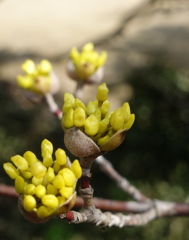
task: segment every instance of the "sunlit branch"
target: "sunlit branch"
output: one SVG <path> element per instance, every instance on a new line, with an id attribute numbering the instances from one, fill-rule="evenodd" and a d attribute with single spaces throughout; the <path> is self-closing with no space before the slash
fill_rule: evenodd
<path id="1" fill-rule="evenodd" d="M 151 200 L 144 195 L 134 186 L 124 177 L 123 177 L 115 170 L 113 166 L 105 157 L 101 156 L 100 156 L 96 159 L 96 163 L 100 166 L 100 169 L 105 173 L 112 179 L 113 179 L 122 190 L 128 194 L 135 200 L 140 202 L 144 202 L 149 201 Z"/>

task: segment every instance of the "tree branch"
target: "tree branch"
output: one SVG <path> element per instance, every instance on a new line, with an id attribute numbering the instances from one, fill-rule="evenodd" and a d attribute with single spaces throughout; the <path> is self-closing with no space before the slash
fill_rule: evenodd
<path id="1" fill-rule="evenodd" d="M 104 157 L 103 156 L 99 156 L 96 160 L 96 162 L 100 167 L 101 170 L 105 173 L 113 180 L 114 180 L 121 189 L 128 194 L 135 200 L 141 202 L 145 202 L 152 201 L 144 195 L 134 186 L 125 178 L 120 175 L 114 168 L 112 164 Z"/>

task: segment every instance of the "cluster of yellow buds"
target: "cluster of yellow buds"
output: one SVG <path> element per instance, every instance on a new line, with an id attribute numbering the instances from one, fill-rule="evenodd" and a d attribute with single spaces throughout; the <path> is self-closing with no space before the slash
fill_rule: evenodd
<path id="1" fill-rule="evenodd" d="M 78 79 L 88 81 L 94 81 L 98 78 L 102 75 L 101 71 L 100 70 L 98 76 L 95 76 L 95 80 L 93 78 L 89 78 L 99 69 L 104 65 L 107 59 L 107 54 L 104 50 L 100 53 L 99 53 L 94 50 L 94 46 L 92 43 L 88 43 L 83 46 L 83 47 L 80 53 L 75 46 L 70 52 L 70 58 L 73 65 L 73 70 L 71 67 L 69 70 L 70 65 L 68 65 L 68 73 L 72 78 L 76 80 Z"/>
<path id="2" fill-rule="evenodd" d="M 110 103 L 107 98 L 109 90 L 104 82 L 98 88 L 96 96 L 97 101 L 90 101 L 87 106 L 80 100 L 69 93 L 64 93 L 64 104 L 62 108 L 63 112 L 62 123 L 63 129 L 66 131 L 71 128 L 77 128 L 94 141 L 102 151 L 113 150 L 107 147 L 105 150 L 104 146 L 110 141 L 113 136 L 122 131 L 129 130 L 134 123 L 135 115 L 130 113 L 130 107 L 128 102 L 124 103 L 121 107 L 114 111 L 109 112 L 110 107 Z M 65 146 L 70 150 L 69 146 Z M 117 147 L 114 143 L 114 148 Z"/>
<path id="3" fill-rule="evenodd" d="M 36 213 L 36 217 L 41 218 L 46 218 L 50 216 L 54 216 L 68 211 L 74 206 L 76 197 L 75 189 L 77 181 L 77 179 L 81 177 L 82 171 L 78 160 L 74 160 L 72 164 L 70 162 L 68 157 L 63 149 L 59 148 L 55 151 L 56 160 L 54 161 L 52 157 L 53 151 L 53 146 L 51 142 L 46 139 L 44 139 L 41 144 L 41 154 L 44 161 L 39 161 L 34 153 L 30 151 L 25 152 L 23 156 L 17 155 L 10 158 L 12 162 L 4 163 L 3 167 L 10 178 L 15 180 L 15 188 L 17 193 L 21 196 L 23 205 L 23 209 L 28 212 Z"/>
<path id="4" fill-rule="evenodd" d="M 52 83 L 52 77 L 51 75 L 52 71 L 52 67 L 51 63 L 47 60 L 43 60 L 39 63 L 41 64 L 36 65 L 32 60 L 28 59 L 21 65 L 21 67 L 25 75 L 18 75 L 17 78 L 17 82 L 20 87 L 27 90 L 40 94 L 44 94 L 50 91 Z"/>

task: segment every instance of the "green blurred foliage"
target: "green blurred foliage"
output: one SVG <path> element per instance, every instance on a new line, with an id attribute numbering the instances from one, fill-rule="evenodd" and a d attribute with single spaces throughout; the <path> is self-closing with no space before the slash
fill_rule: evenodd
<path id="1" fill-rule="evenodd" d="M 189 191 L 188 187 L 189 177 L 189 164 L 188 160 L 189 148 L 189 84 L 188 78 L 179 70 L 169 67 L 162 63 L 156 63 L 143 68 L 137 69 L 125 78 L 125 84 L 129 84 L 133 89 L 133 96 L 130 102 L 132 112 L 136 114 L 136 120 L 134 126 L 127 132 L 125 141 L 119 148 L 105 155 L 112 163 L 118 171 L 149 197 L 170 201 L 182 201 L 189 202 Z M 119 239 L 124 240 L 178 240 L 189 239 L 188 218 L 159 219 L 142 227 L 134 228 L 121 228 L 103 229 L 86 224 L 72 225 L 58 219 L 54 219 L 46 223 L 40 224 L 34 224 L 27 221 L 20 214 L 17 207 L 17 200 L 1 196 L 0 201 L 0 240 L 57 240 L 61 239 L 68 240 L 105 240 L 103 239 L 115 240 Z M 0 105 L 1 109 L 0 128 L 0 137 L 1 165 L 6 161 L 14 154 L 22 154 L 27 150 L 34 151 L 40 157 L 40 144 L 42 139 L 46 138 L 53 142 L 55 149 L 59 147 L 63 147 L 63 133 L 59 121 L 49 113 L 45 103 L 33 104 L 29 103 L 19 92 L 15 94 L 16 88 L 11 88 L 8 83 L 0 82 Z M 94 164 L 92 171 L 93 172 L 92 185 L 95 190 L 95 196 L 113 199 L 126 200 L 131 199 L 117 187 L 109 178 L 99 171 L 98 166 Z M 1 183 L 13 184 L 1 168 L 0 171 L 0 179 Z M 110 91 L 113 91 L 114 86 L 110 86 Z M 61 97 L 56 100 L 61 103 Z"/>

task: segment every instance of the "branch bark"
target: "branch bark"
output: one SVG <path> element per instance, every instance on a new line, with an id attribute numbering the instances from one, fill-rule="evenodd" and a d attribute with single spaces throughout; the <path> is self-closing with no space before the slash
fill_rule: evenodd
<path id="1" fill-rule="evenodd" d="M 115 170 L 113 166 L 105 157 L 101 156 L 99 156 L 96 160 L 96 162 L 100 167 L 101 170 L 108 175 L 111 179 L 117 183 L 118 187 L 119 187 L 125 192 L 131 196 L 134 200 L 141 202 L 145 202 L 152 201 L 144 195 L 124 177 L 123 177 Z"/>

